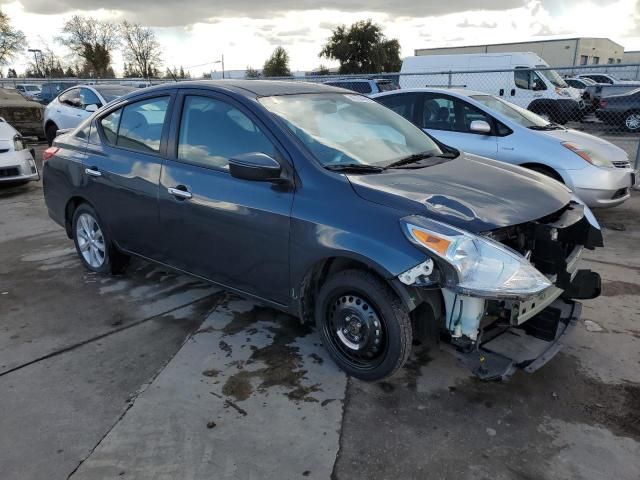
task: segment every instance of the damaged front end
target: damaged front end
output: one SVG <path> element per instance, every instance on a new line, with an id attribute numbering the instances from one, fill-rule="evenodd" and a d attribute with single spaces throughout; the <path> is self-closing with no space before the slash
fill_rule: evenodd
<path id="1" fill-rule="evenodd" d="M 481 379 L 507 379 L 518 367 L 532 373 L 550 360 L 563 347 L 563 340 L 580 316 L 581 304 L 575 300 L 596 298 L 600 293 L 600 275 L 589 270 L 578 270 L 578 263 L 583 250 L 604 246 L 599 225 L 588 207 L 575 199 L 559 211 L 540 219 L 475 235 L 419 218 L 403 219 L 408 238 L 432 254 L 424 263 L 398 276 L 402 283 L 414 287 L 418 296 L 428 288 L 441 287 L 444 304 L 442 318 L 437 318 L 442 338 L 453 346 L 457 356 Z"/>

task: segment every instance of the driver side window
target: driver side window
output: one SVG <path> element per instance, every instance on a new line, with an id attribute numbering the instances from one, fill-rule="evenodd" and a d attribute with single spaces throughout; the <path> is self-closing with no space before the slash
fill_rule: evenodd
<path id="1" fill-rule="evenodd" d="M 79 89 L 75 88 L 62 94 L 59 98 L 59 102 L 67 106 L 74 108 L 80 108 L 80 104 Z"/>
<path id="2" fill-rule="evenodd" d="M 529 70 L 523 68 L 519 68 L 514 71 L 514 81 L 517 88 L 529 90 L 546 90 L 546 85 L 542 79 L 535 71 Z"/>

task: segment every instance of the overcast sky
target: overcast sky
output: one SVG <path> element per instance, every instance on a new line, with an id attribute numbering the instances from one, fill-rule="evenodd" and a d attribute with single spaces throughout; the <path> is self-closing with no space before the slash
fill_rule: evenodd
<path id="1" fill-rule="evenodd" d="M 12 1 L 0 0 L 1 9 L 9 15 L 14 25 L 26 33 L 30 48 L 44 48 L 47 44 L 63 56 L 70 53 L 54 41 L 66 18 L 76 13 L 107 19 L 137 21 L 154 28 L 163 48 L 165 66 L 183 66 L 196 75 L 221 67 L 210 63 L 224 54 L 226 69 L 260 68 L 275 47 L 281 45 L 290 52 L 292 70 L 310 70 L 322 63 L 332 67 L 332 62 L 318 58 L 318 53 L 335 25 L 370 18 L 382 25 L 387 37 L 399 39 L 402 48 L 401 56 L 409 56 L 418 48 L 518 41 L 553 37 L 596 36 L 608 37 L 630 50 L 640 49 L 639 0 L 460 0 L 438 1 L 412 0 L 271 0 L 109 0 L 30 0 Z M 25 69 L 27 57 L 23 55 L 14 64 L 19 73 Z M 113 66 L 119 74 L 122 70 L 122 60 L 117 54 Z M 101 8 L 107 2 L 111 10 Z"/>

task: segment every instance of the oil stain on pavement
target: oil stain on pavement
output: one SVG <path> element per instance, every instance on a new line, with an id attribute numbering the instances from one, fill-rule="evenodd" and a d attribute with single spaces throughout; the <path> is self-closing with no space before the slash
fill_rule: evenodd
<path id="1" fill-rule="evenodd" d="M 327 357 L 314 331 L 296 318 L 231 297 L 221 303 L 150 386 L 137 398 L 133 406 L 71 478 L 75 479 L 130 478 L 202 478 L 275 479 L 307 477 L 324 479 L 330 477 L 338 449 L 346 382 L 346 378 Z M 227 347 L 221 350 L 222 341 Z"/>

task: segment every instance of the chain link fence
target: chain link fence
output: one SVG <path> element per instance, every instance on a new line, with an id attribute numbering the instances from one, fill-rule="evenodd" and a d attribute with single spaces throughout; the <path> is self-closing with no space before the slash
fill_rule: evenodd
<path id="1" fill-rule="evenodd" d="M 539 115 L 553 122 L 596 135 L 612 141 L 626 150 L 637 167 L 640 156 L 638 145 L 640 138 L 640 64 L 611 64 L 603 65 L 574 66 L 559 68 L 546 67 L 506 69 L 423 71 L 402 72 L 368 75 L 318 75 L 310 73 L 304 76 L 270 79 L 327 83 L 365 94 L 372 94 L 386 90 L 431 88 L 444 90 L 439 96 L 424 96 L 423 122 L 426 127 L 436 125 L 440 128 L 455 130 L 460 127 L 460 107 L 453 98 L 446 96 L 446 89 L 465 89 L 495 96 Z M 83 84 L 116 84 L 140 87 L 175 81 L 171 79 L 81 79 L 75 78 L 53 79 L 34 79 L 13 78 L 0 80 L 3 88 L 15 88 L 22 84 L 58 85 L 61 89 Z M 474 119 L 473 114 L 466 119 Z"/>

